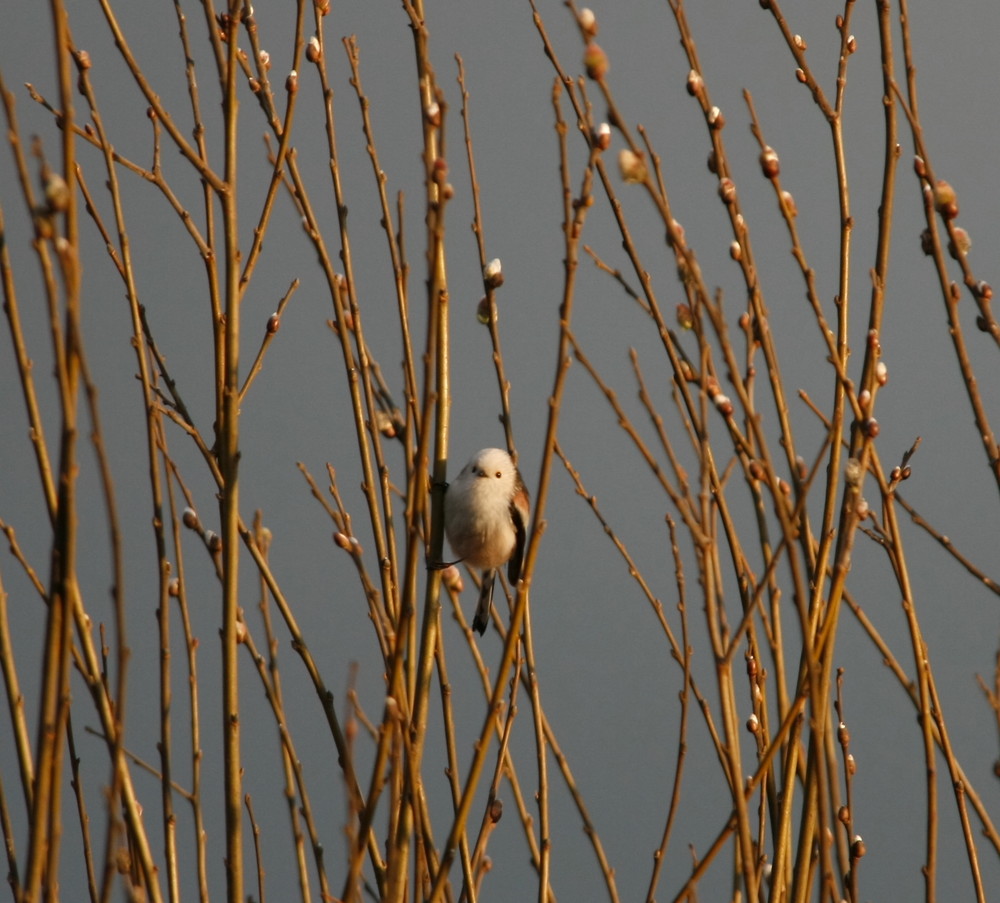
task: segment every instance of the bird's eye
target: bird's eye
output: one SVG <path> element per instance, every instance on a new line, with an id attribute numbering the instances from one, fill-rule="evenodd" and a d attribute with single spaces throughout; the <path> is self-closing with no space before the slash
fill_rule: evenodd
<path id="1" fill-rule="evenodd" d="M 498 480 L 499 479 L 502 477 L 502 473 L 501 471 L 497 471 L 495 474 L 495 476 Z"/>

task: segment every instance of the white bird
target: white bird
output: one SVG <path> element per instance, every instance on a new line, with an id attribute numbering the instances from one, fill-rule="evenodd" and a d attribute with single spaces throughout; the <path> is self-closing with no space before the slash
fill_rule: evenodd
<path id="1" fill-rule="evenodd" d="M 517 467 L 507 452 L 497 448 L 487 448 L 477 452 L 448 487 L 444 503 L 445 529 L 450 545 L 460 561 L 483 571 L 481 590 L 472 628 L 483 635 L 489 621 L 496 570 L 506 563 L 510 582 L 513 587 L 520 577 L 529 515 L 529 496 Z"/>

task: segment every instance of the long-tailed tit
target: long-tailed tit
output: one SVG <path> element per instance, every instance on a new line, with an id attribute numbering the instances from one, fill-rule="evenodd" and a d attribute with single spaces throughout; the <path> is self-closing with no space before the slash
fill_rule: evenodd
<path id="1" fill-rule="evenodd" d="M 508 565 L 508 579 L 513 587 L 520 577 L 529 515 L 529 496 L 519 472 L 509 454 L 502 449 L 488 448 L 477 452 L 448 487 L 444 503 L 445 528 L 450 545 L 460 560 L 483 571 L 481 590 L 472 628 L 483 635 L 489 621 L 496 570 L 504 564 Z"/>

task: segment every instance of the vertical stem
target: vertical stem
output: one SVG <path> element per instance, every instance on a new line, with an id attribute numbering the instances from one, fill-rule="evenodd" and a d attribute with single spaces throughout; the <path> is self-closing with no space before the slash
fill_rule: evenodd
<path id="1" fill-rule="evenodd" d="M 238 83 L 237 38 L 241 0 L 229 0 L 228 55 L 224 97 L 225 159 L 224 187 L 219 197 L 222 203 L 225 253 L 225 310 L 223 328 L 223 360 L 220 408 L 222 415 L 218 431 L 218 453 L 222 486 L 220 499 L 223 579 L 222 617 L 223 711 L 227 897 L 228 903 L 243 903 L 242 811 L 237 630 L 239 615 L 239 550 L 240 546 L 238 476 L 239 452 L 239 314 L 241 259 L 239 248 L 237 209 L 237 163 Z"/>
<path id="2" fill-rule="evenodd" d="M 63 344 L 55 348 L 62 419 L 59 465 L 57 477 L 58 504 L 54 525 L 40 711 L 36 746 L 37 760 L 27 863 L 22 900 L 29 901 L 44 900 L 58 900 L 58 865 L 61 822 L 62 740 L 69 709 L 69 676 L 71 609 L 76 592 L 76 472 L 77 409 L 80 377 L 79 356 L 79 291 L 78 242 L 75 185 L 75 152 L 68 24 L 61 0 L 51 0 L 60 97 L 59 123 L 62 130 L 62 175 L 68 187 L 66 208 L 61 219 L 62 235 L 55 241 L 65 297 Z"/>

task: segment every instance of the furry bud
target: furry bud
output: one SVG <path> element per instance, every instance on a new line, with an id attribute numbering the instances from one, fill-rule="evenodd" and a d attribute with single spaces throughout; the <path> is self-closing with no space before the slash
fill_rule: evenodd
<path id="1" fill-rule="evenodd" d="M 955 226 L 952 231 L 953 237 L 949 242 L 949 252 L 953 258 L 958 259 L 968 253 L 972 246 L 972 242 L 968 232 L 963 227 Z"/>
<path id="2" fill-rule="evenodd" d="M 643 154 L 634 152 L 630 149 L 626 148 L 620 151 L 618 159 L 619 170 L 622 178 L 626 183 L 641 183 L 645 181 L 648 175 L 647 167 Z"/>
<path id="3" fill-rule="evenodd" d="M 484 266 L 483 274 L 484 282 L 488 288 L 498 288 L 503 284 L 504 280 L 501 261 L 499 258 L 495 258 Z"/>

